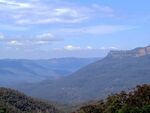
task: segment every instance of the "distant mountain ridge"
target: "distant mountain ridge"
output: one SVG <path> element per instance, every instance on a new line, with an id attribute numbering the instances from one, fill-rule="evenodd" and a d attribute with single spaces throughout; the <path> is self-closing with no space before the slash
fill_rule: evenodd
<path id="1" fill-rule="evenodd" d="M 130 88 L 134 87 L 139 84 L 149 84 L 150 82 L 150 56 L 149 52 L 142 54 L 144 53 L 138 52 L 142 50 L 147 51 L 149 47 L 145 47 L 147 48 L 137 48 L 128 52 L 127 51 L 127 55 L 124 55 L 125 52 L 119 52 L 117 57 L 115 56 L 110 56 L 110 54 L 101 60 L 97 61 L 86 66 L 73 73 L 73 74 L 64 78 L 51 82 L 47 81 L 39 84 L 30 85 L 23 89 L 22 90 L 28 94 L 32 96 L 38 97 L 54 101 L 56 101 L 64 103 L 74 103 L 83 102 L 95 99 L 97 99 L 105 97 L 109 94 Z M 129 54 L 129 53 L 133 53 L 134 54 Z M 50 90 L 45 90 L 45 89 L 49 89 Z M 137 55 L 137 53 L 141 53 Z"/>
<path id="2" fill-rule="evenodd" d="M 10 86 L 20 83 L 35 83 L 40 82 L 44 80 L 50 80 L 57 79 L 61 77 L 69 75 L 77 70 L 82 67 L 87 65 L 100 59 L 101 58 L 54 58 L 56 59 L 51 59 L 35 60 L 17 59 L 1 59 L 0 62 L 0 85 L 3 86 L 9 85 Z"/>
<path id="3" fill-rule="evenodd" d="M 142 47 L 136 48 L 132 50 L 126 50 L 114 51 L 110 51 L 110 54 L 109 52 L 108 57 L 118 58 L 127 57 L 139 57 L 147 55 L 150 55 L 150 45 L 146 47 Z"/>

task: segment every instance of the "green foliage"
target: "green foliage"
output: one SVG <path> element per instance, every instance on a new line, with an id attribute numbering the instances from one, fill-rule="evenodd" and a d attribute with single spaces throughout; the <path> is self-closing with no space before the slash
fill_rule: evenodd
<path id="1" fill-rule="evenodd" d="M 0 88 L 0 113 L 63 113 L 61 112 L 52 105 L 49 103 L 41 101 L 36 99 L 32 99 L 32 98 L 25 96 L 27 95 L 22 94 L 17 91 L 9 89 L 4 88 Z"/>
<path id="2" fill-rule="evenodd" d="M 119 112 L 117 113 L 150 113 L 150 105 L 146 105 L 140 108 L 136 107 L 130 107 L 130 108 L 127 106 L 123 106 L 123 108 L 119 110 Z"/>
<path id="3" fill-rule="evenodd" d="M 88 105 L 81 107 L 78 113 L 150 113 L 150 85 L 145 85 L 147 84 L 141 86 L 137 86 L 134 90 L 127 93 L 126 92 L 122 92 L 118 94 L 116 94 L 109 96 L 103 103 L 98 103 L 94 105 Z"/>
<path id="4" fill-rule="evenodd" d="M 6 110 L 6 108 L 0 107 L 0 113 L 7 113 Z"/>
<path id="5" fill-rule="evenodd" d="M 91 105 L 83 107 L 82 107 L 80 112 L 78 113 L 89 113 L 87 112 L 94 113 L 101 113 L 102 112 L 101 109 L 100 109 L 96 106 Z"/>

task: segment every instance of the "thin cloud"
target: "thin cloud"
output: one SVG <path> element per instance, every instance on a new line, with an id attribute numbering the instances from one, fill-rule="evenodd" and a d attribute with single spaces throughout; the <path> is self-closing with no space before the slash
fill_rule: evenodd
<path id="1" fill-rule="evenodd" d="M 26 8 L 30 8 L 33 6 L 29 3 L 18 2 L 14 0 L 0 0 L 0 2 L 1 6 L 5 6 L 12 9 L 16 9 L 21 8 L 22 9 Z"/>
<path id="2" fill-rule="evenodd" d="M 114 46 L 106 47 L 96 47 L 98 48 L 90 46 L 89 45 L 85 47 L 78 46 L 72 45 L 67 45 L 62 48 L 64 49 L 58 48 L 53 49 L 55 50 L 59 50 L 64 51 L 62 50 L 69 51 L 96 51 L 94 50 L 101 51 L 106 51 L 115 50 L 119 50 L 119 48 Z"/>
<path id="3" fill-rule="evenodd" d="M 136 26 L 120 25 L 99 25 L 95 26 L 89 26 L 77 28 L 65 28 L 57 29 L 56 31 L 54 30 L 50 31 L 54 33 L 54 34 L 58 32 L 59 32 L 59 34 L 63 35 L 76 36 L 91 35 L 99 35 L 97 36 L 102 35 L 106 35 L 115 33 L 128 30 L 135 29 L 136 27 Z"/>
<path id="4" fill-rule="evenodd" d="M 26 38 L 22 37 L 24 36 L 13 38 L 12 38 L 5 36 L 1 33 L 0 36 L 0 41 L 8 45 L 19 46 L 34 45 L 36 44 L 37 45 L 50 44 L 54 42 L 61 41 L 61 39 L 55 38 L 55 36 L 50 33 L 45 33 L 34 36 L 33 36 Z"/>
<path id="5" fill-rule="evenodd" d="M 0 16 L 3 20 L 6 19 L 10 21 L 12 21 L 12 23 L 19 25 L 28 25 L 41 24 L 60 23 L 66 23 L 70 24 L 74 23 L 78 23 L 82 22 L 87 21 L 92 18 L 99 16 L 100 17 L 106 17 L 114 15 L 114 11 L 111 7 L 107 6 L 100 6 L 95 4 L 88 6 L 80 6 L 73 4 L 75 5 L 62 4 L 62 6 L 61 6 L 55 2 L 51 1 L 52 2 L 49 2 L 34 0 L 23 2 L 19 2 L 15 0 L 0 0 L 0 11 L 4 11 L 3 12 Z"/>

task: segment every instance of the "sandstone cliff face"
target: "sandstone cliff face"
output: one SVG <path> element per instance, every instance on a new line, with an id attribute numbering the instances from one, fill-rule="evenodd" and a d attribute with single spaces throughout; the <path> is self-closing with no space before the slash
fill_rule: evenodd
<path id="1" fill-rule="evenodd" d="M 110 54 L 109 52 L 108 57 L 118 58 L 127 57 L 139 57 L 147 55 L 150 55 L 150 46 L 146 46 L 148 47 L 135 48 L 137 49 L 130 50 L 126 50 L 114 51 L 110 51 Z"/>

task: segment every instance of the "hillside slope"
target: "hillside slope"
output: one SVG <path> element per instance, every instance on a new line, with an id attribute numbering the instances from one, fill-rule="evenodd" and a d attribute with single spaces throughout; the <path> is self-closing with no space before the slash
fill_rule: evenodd
<path id="1" fill-rule="evenodd" d="M 105 97 L 113 92 L 117 92 L 121 90 L 125 90 L 129 88 L 135 87 L 136 85 L 146 83 L 150 83 L 150 55 L 144 54 L 146 55 L 140 56 L 134 56 L 114 57 L 110 57 L 109 55 L 105 58 L 101 60 L 94 63 L 88 65 L 69 76 L 55 81 L 50 83 L 51 82 L 46 82 L 39 84 L 32 85 L 23 89 L 24 91 L 25 92 L 33 96 L 51 100 L 68 103 L 75 103 L 82 102 L 90 100 L 97 99 Z M 45 90 L 45 89 L 49 89 L 50 90 Z M 32 90 L 29 89 L 34 89 Z"/>
<path id="2" fill-rule="evenodd" d="M 141 86 L 138 86 L 133 90 L 129 92 L 124 92 L 124 91 L 120 93 L 111 95 L 112 96 L 108 96 L 106 100 L 102 100 L 90 103 L 86 103 L 88 104 L 82 106 L 76 113 L 150 113 L 150 85 L 147 85 L 145 84 Z"/>
<path id="3" fill-rule="evenodd" d="M 61 112 L 52 105 L 48 103 L 33 99 L 23 94 L 18 92 L 18 91 L 13 90 L 4 88 L 0 88 L 0 113 L 63 113 Z"/>

